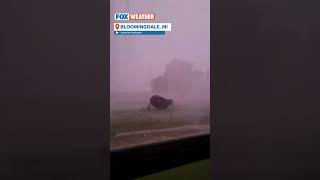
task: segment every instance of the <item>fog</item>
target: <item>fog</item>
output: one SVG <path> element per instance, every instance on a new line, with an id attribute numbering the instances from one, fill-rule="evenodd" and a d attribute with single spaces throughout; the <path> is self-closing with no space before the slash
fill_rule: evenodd
<path id="1" fill-rule="evenodd" d="M 117 36 L 113 35 L 113 27 L 114 19 L 111 20 L 112 23 L 110 27 L 111 33 L 111 59 L 110 63 L 111 71 L 110 75 L 111 101 L 117 98 L 117 93 L 127 93 L 143 93 L 147 95 L 154 93 L 167 96 L 183 98 L 190 97 L 196 97 L 200 94 L 204 98 L 209 99 L 210 46 L 210 12 L 209 10 L 210 0 L 201 0 L 197 1 L 191 0 L 160 0 L 156 1 L 140 0 L 130 1 L 120 0 L 118 1 L 111 1 L 111 19 L 115 13 L 119 12 L 140 13 L 155 13 L 157 19 L 153 22 L 172 23 L 172 31 L 163 36 Z M 166 72 L 170 63 L 178 61 L 182 64 L 189 64 L 191 68 L 190 76 L 175 73 L 167 74 L 167 81 L 189 82 L 185 88 L 190 90 L 182 95 L 180 92 L 172 92 L 175 90 L 158 91 L 154 92 L 152 88 L 152 81 L 160 77 L 166 76 Z M 187 81 L 191 77 L 193 73 L 200 74 L 202 80 Z M 167 83 L 168 86 L 175 83 Z"/>

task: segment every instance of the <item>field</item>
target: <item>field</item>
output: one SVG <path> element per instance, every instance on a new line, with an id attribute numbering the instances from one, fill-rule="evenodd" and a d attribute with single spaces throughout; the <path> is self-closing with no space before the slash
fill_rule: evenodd
<path id="1" fill-rule="evenodd" d="M 181 180 L 179 179 L 188 180 L 193 180 L 197 179 L 204 180 L 209 180 L 210 178 L 210 161 L 208 160 L 204 160 L 200 161 L 189 164 L 179 167 L 168 170 L 154 174 L 140 178 L 136 179 L 137 180 L 164 180 L 162 179 L 169 180 Z"/>
<path id="2" fill-rule="evenodd" d="M 117 108 L 111 109 L 111 121 L 110 123 L 111 127 L 110 131 L 111 149 L 115 149 L 132 146 L 155 142 L 202 133 L 208 133 L 210 130 L 210 109 L 209 104 L 175 104 L 175 106 L 172 110 L 172 116 L 170 116 L 170 110 L 147 109 L 147 103 L 143 102 L 136 103 L 128 102 L 117 103 Z"/>

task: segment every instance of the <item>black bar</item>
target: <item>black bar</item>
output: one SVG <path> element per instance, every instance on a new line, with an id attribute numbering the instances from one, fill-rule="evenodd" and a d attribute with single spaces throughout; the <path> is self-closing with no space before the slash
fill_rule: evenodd
<path id="1" fill-rule="evenodd" d="M 22 179 L 41 180 L 73 180 L 104 180 L 109 179 L 109 157 L 107 151 L 109 131 L 109 39 L 109 2 L 105 0 L 95 0 L 91 1 L 81 0 L 14 0 L 0 0 L 0 155 L 0 180 L 18 180 Z"/>
<path id="2" fill-rule="evenodd" d="M 179 166 L 200 160 L 207 159 L 210 157 L 210 134 L 205 134 L 201 135 L 184 138 L 163 142 L 123 149 L 111 151 L 111 156 L 110 154 L 111 162 L 111 179 L 114 180 L 120 179 L 122 180 L 135 178 L 140 177 L 157 172 L 167 169 Z"/>

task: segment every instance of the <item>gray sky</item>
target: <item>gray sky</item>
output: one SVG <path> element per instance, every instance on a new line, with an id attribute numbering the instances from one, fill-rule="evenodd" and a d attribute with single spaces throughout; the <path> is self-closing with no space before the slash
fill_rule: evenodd
<path id="1" fill-rule="evenodd" d="M 177 58 L 192 62 L 202 69 L 209 68 L 210 62 L 210 0 L 156 0 L 152 1 L 148 0 L 116 0 L 111 2 L 111 21 L 112 23 L 110 27 L 111 33 L 111 91 L 144 91 L 148 90 L 150 80 L 155 77 L 160 75 L 164 70 L 166 64 L 174 58 Z M 118 12 L 139 13 L 156 13 L 156 22 L 172 23 L 172 31 L 163 36 L 117 36 L 113 35 L 113 15 Z"/>

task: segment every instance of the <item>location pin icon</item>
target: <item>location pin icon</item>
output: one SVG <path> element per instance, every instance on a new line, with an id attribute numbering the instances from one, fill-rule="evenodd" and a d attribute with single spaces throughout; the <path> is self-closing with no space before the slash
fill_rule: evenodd
<path id="1" fill-rule="evenodd" d="M 118 31 L 119 28 L 119 24 L 115 24 L 115 27 Z"/>

